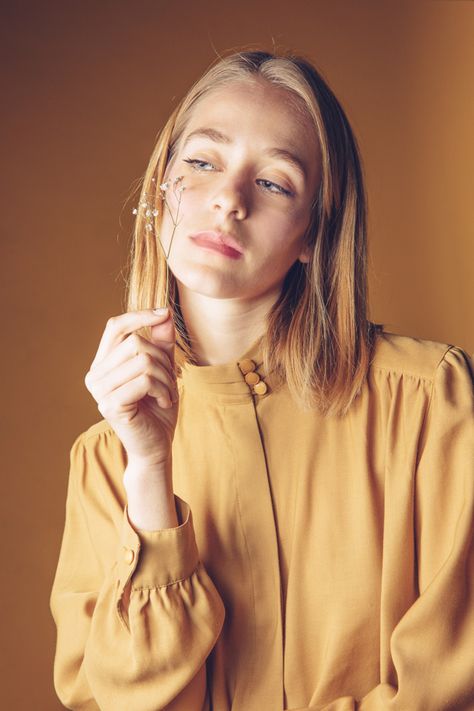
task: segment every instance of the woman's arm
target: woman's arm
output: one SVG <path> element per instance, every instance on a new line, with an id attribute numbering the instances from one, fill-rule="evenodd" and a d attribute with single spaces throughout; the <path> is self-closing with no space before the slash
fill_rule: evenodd
<path id="1" fill-rule="evenodd" d="M 153 531 L 179 526 L 174 499 L 172 477 L 172 458 L 170 454 L 166 464 L 158 466 L 140 462 L 132 462 L 129 457 L 123 478 L 127 496 L 127 508 L 129 520 L 133 527 L 140 532 Z"/>
<path id="2" fill-rule="evenodd" d="M 54 667 L 54 683 L 59 698 L 67 708 L 107 711 L 154 711 L 165 707 L 177 711 L 201 711 L 206 705 L 206 660 L 218 637 L 224 620 L 224 608 L 221 598 L 199 559 L 190 508 L 181 498 L 175 497 L 180 526 L 161 530 L 137 532 L 131 524 L 125 505 L 119 536 L 111 518 L 101 504 L 93 471 L 97 464 L 97 437 L 86 439 L 81 435 L 73 445 L 66 508 L 66 520 L 59 560 L 50 600 L 51 611 L 57 627 L 57 644 Z M 113 549 L 108 568 L 103 563 L 104 551 Z"/>
<path id="3" fill-rule="evenodd" d="M 338 698 L 327 704 L 295 711 L 473 711 L 474 705 L 474 400 L 472 360 L 460 349 L 451 346 L 438 366 L 418 453 L 418 464 L 414 481 L 416 509 L 415 534 L 416 542 L 419 596 L 394 627 L 390 640 L 392 670 L 382 669 L 380 683 L 359 700 L 349 696 Z M 354 658 L 353 662 L 356 666 L 361 661 Z"/>

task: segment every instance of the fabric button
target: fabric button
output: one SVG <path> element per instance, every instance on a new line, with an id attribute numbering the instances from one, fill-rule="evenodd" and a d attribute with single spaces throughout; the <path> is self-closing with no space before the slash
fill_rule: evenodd
<path id="1" fill-rule="evenodd" d="M 255 372 L 248 372 L 244 377 L 245 380 L 247 384 L 252 385 L 253 385 L 257 384 L 260 380 L 260 376 Z"/>
<path id="2" fill-rule="evenodd" d="M 268 388 L 265 382 L 263 381 L 259 381 L 261 382 L 256 383 L 253 389 L 256 394 L 261 395 L 265 394 L 267 392 Z"/>
<path id="3" fill-rule="evenodd" d="M 125 549 L 124 555 L 123 557 L 126 564 L 131 565 L 133 562 L 135 555 L 133 549 Z"/>
<path id="4" fill-rule="evenodd" d="M 244 359 L 238 364 L 241 371 L 244 375 L 250 372 L 255 370 L 256 366 L 256 364 L 250 359 Z"/>

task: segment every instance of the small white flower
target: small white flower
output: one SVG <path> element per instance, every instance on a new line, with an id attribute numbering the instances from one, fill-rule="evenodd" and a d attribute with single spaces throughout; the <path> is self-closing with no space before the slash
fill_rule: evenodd
<path id="1" fill-rule="evenodd" d="M 138 213 L 137 207 L 136 209 L 135 207 L 132 211 L 132 214 L 137 215 Z"/>
<path id="2" fill-rule="evenodd" d="M 146 226 L 146 230 L 149 231 L 151 231 L 153 229 L 151 224 L 147 224 Z"/>
<path id="3" fill-rule="evenodd" d="M 154 217 L 158 216 L 159 212 L 156 208 L 155 208 L 152 213 Z"/>
<path id="4" fill-rule="evenodd" d="M 147 218 L 152 216 L 152 212 L 151 209 L 147 209 L 145 214 Z"/>
<path id="5" fill-rule="evenodd" d="M 169 186 L 169 181 L 167 182 L 165 182 L 160 185 L 160 189 L 163 191 L 164 191 L 168 190 Z"/>

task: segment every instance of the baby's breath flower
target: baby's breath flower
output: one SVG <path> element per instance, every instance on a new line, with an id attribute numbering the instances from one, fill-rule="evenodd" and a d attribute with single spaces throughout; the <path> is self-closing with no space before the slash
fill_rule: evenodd
<path id="1" fill-rule="evenodd" d="M 139 203 L 139 206 L 132 209 L 132 214 L 137 215 L 139 214 L 140 210 L 144 211 L 145 218 L 147 218 L 146 230 L 150 232 L 153 230 L 153 222 L 152 217 L 158 217 L 159 213 L 158 209 L 154 206 L 153 202 L 148 202 L 148 196 L 149 195 L 145 194 L 146 200 Z"/>
<path id="2" fill-rule="evenodd" d="M 181 199 L 181 194 L 186 189 L 184 185 L 177 188 L 178 184 L 183 181 L 184 176 L 178 176 L 173 181 L 173 190 L 174 194 L 178 194 L 176 214 L 174 216 L 173 214 L 166 198 L 167 198 L 166 191 L 168 191 L 170 186 L 170 181 L 169 180 L 161 184 L 160 188 L 162 192 L 162 197 L 165 207 L 167 207 L 173 223 L 173 229 L 167 254 L 164 250 L 166 262 L 166 275 L 165 298 L 165 305 L 168 305 L 168 290 L 169 272 L 168 261 L 174 236 L 178 223 L 178 218 Z"/>
<path id="3" fill-rule="evenodd" d="M 168 302 L 168 261 L 174 236 L 178 223 L 178 218 L 182 192 L 187 188 L 183 185 L 177 186 L 184 180 L 184 176 L 178 176 L 172 182 L 173 188 L 173 192 L 177 197 L 177 206 L 176 215 L 174 216 L 166 199 L 171 183 L 170 179 L 160 185 L 161 197 L 169 211 L 173 225 L 173 229 L 167 255 L 165 252 L 166 264 L 166 277 L 165 306 Z M 160 213 L 154 203 L 159 197 L 155 193 L 152 197 L 146 192 L 142 194 L 142 200 L 137 207 L 132 209 L 132 214 L 137 215 L 143 210 L 145 221 L 145 231 L 151 234 L 154 230 L 154 220 Z M 151 181 L 156 183 L 156 179 L 152 177 Z"/>

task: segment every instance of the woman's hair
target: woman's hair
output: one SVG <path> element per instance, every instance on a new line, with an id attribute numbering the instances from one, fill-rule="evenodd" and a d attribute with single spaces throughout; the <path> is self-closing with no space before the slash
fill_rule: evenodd
<path id="1" fill-rule="evenodd" d="M 173 112 L 159 135 L 143 179 L 140 203 L 161 207 L 160 185 L 197 102 L 214 89 L 228 85 L 230 81 L 263 80 L 287 90 L 306 113 L 312 122 L 319 140 L 322 159 L 322 178 L 313 202 L 311 217 L 305 236 L 305 244 L 312 248 L 309 263 L 295 262 L 286 274 L 280 295 L 269 312 L 262 342 L 263 373 L 274 372 L 278 380 L 285 380 L 292 395 L 303 409 L 317 408 L 325 416 L 345 414 L 358 394 L 366 377 L 377 333 L 382 330 L 382 325 L 370 322 L 367 317 L 367 268 L 366 201 L 357 143 L 343 109 L 322 77 L 306 59 L 290 54 L 278 55 L 260 51 L 242 51 L 217 60 L 191 88 Z M 155 232 L 151 231 L 145 217 L 139 211 L 135 225 L 127 285 L 127 310 L 150 309 L 165 301 L 167 268 L 165 256 L 158 238 L 161 216 L 155 218 Z M 173 313 L 177 331 L 175 357 L 178 373 L 185 362 L 196 363 L 181 311 L 175 277 L 169 272 L 169 305 Z"/>

